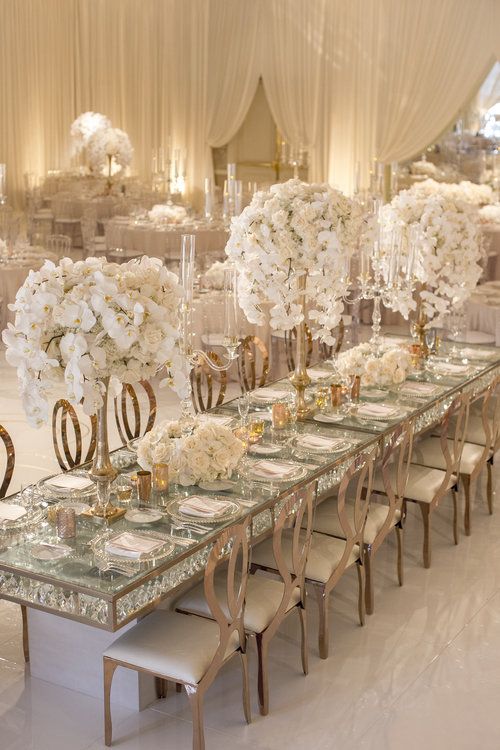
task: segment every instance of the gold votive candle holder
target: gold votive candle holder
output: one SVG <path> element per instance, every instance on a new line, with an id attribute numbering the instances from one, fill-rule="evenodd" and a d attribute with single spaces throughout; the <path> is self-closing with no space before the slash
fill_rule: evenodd
<path id="1" fill-rule="evenodd" d="M 352 385 L 351 396 L 352 400 L 355 402 L 359 401 L 360 395 L 361 382 L 361 378 L 359 375 L 355 375 L 353 383 Z"/>
<path id="2" fill-rule="evenodd" d="M 74 508 L 58 507 L 56 513 L 56 525 L 57 535 L 61 538 L 67 539 L 76 537 L 76 514 Z"/>
<path id="3" fill-rule="evenodd" d="M 117 500 L 122 503 L 127 503 L 131 501 L 133 488 L 127 485 L 121 485 L 115 488 L 115 492 Z"/>
<path id="4" fill-rule="evenodd" d="M 154 493 L 162 494 L 168 492 L 169 484 L 169 466 L 165 463 L 158 463 L 153 465 L 152 470 L 152 488 Z"/>
<path id="5" fill-rule="evenodd" d="M 137 471 L 137 484 L 138 498 L 140 503 L 147 503 L 150 501 L 151 493 L 151 471 Z"/>
<path id="6" fill-rule="evenodd" d="M 289 421 L 289 410 L 287 404 L 277 402 L 272 405 L 272 427 L 275 429 L 284 429 L 287 425 Z"/>
<path id="7" fill-rule="evenodd" d="M 337 408 L 341 406 L 342 402 L 342 384 L 332 384 L 330 388 L 331 392 L 331 404 L 332 408 Z"/>
<path id="8" fill-rule="evenodd" d="M 315 404 L 317 408 L 321 411 L 327 406 L 328 396 L 328 389 L 325 387 L 321 387 L 316 390 L 315 397 Z"/>
<path id="9" fill-rule="evenodd" d="M 261 438 L 264 432 L 265 426 L 264 420 L 260 419 L 255 419 L 250 422 L 248 430 L 249 432 L 249 442 L 254 443 L 258 442 Z"/>

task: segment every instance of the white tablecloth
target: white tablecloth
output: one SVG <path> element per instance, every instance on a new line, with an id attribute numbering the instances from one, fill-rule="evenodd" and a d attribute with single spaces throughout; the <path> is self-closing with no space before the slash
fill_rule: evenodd
<path id="1" fill-rule="evenodd" d="M 8 322 L 14 322 L 15 315 L 12 311 L 8 310 L 7 304 L 14 302 L 16 293 L 25 280 L 30 270 L 28 267 L 12 267 L 0 266 L 0 296 L 1 300 L 0 309 L 0 332 L 6 327 Z"/>
<path id="2" fill-rule="evenodd" d="M 113 250 L 119 248 L 123 251 L 123 257 L 131 257 L 142 254 L 162 258 L 166 256 L 172 260 L 181 259 L 181 234 L 194 234 L 196 238 L 196 254 L 211 254 L 215 258 L 224 256 L 224 249 L 228 239 L 228 233 L 222 228 L 195 227 L 188 225 L 172 225 L 167 228 L 156 227 L 152 224 L 135 224 L 127 220 L 110 220 L 107 224 L 105 232 L 107 250 Z"/>

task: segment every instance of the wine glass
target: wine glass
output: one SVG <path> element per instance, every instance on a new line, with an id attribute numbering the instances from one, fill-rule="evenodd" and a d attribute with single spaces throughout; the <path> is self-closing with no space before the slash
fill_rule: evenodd
<path id="1" fill-rule="evenodd" d="M 249 393 L 246 392 L 240 396 L 237 403 L 238 407 L 238 411 L 241 421 L 241 425 L 242 427 L 246 425 L 246 423 L 249 411 L 250 403 Z"/>

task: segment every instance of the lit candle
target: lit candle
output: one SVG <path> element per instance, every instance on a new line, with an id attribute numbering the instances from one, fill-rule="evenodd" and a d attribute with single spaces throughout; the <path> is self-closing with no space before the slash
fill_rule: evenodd
<path id="1" fill-rule="evenodd" d="M 205 218 L 209 220 L 212 218 L 213 210 L 213 200 L 212 185 L 212 181 L 210 177 L 205 177 L 204 185 L 205 207 Z"/>
<path id="2" fill-rule="evenodd" d="M 235 180 L 235 214 L 236 216 L 240 214 L 242 209 L 243 188 L 243 184 L 241 180 Z"/>
<path id="3" fill-rule="evenodd" d="M 287 426 L 289 417 L 289 413 L 288 406 L 283 403 L 274 403 L 272 406 L 272 427 L 276 430 L 283 429 Z"/>

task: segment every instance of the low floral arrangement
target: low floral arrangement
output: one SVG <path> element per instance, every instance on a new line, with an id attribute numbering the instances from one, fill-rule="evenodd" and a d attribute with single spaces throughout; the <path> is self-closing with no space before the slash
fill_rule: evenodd
<path id="1" fill-rule="evenodd" d="M 414 162 L 410 166 L 410 170 L 411 174 L 416 175 L 436 175 L 438 172 L 436 165 L 424 159 Z"/>
<path id="2" fill-rule="evenodd" d="M 449 198 L 454 201 L 462 201 L 470 204 L 474 206 L 478 206 L 492 203 L 494 200 L 494 195 L 491 186 L 484 184 L 478 184 L 467 181 L 463 181 L 456 183 L 438 182 L 432 179 L 430 179 L 414 184 L 409 190 L 419 197 L 430 197 L 434 195 L 439 194 Z"/>
<path id="3" fill-rule="evenodd" d="M 226 247 L 226 253 L 238 269 L 238 298 L 248 320 L 256 325 L 264 323 L 265 315 L 261 307 L 262 303 L 270 303 L 270 324 L 273 329 L 290 330 L 303 321 L 303 310 L 298 297 L 299 280 L 306 275 L 306 296 L 309 302 L 309 323 L 314 337 L 333 344 L 332 330 L 339 323 L 343 308 L 342 296 L 346 293 L 346 261 L 355 246 L 362 222 L 361 210 L 355 202 L 327 184 L 310 184 L 293 179 L 254 194 L 251 202 L 238 217 L 232 218 L 230 239 Z"/>
<path id="4" fill-rule="evenodd" d="M 219 291 L 224 289 L 224 277 L 225 271 L 230 265 L 229 261 L 219 262 L 221 261 L 215 261 L 203 275 L 201 278 L 201 284 L 202 288 Z"/>
<path id="5" fill-rule="evenodd" d="M 99 130 L 106 129 L 111 127 L 111 121 L 103 114 L 91 111 L 87 111 L 75 119 L 70 128 L 70 133 L 73 143 L 73 153 L 78 154 L 85 149 L 91 136 Z"/>
<path id="6" fill-rule="evenodd" d="M 482 224 L 500 224 L 500 204 L 493 204 L 481 207 L 478 212 L 479 220 Z"/>
<path id="7" fill-rule="evenodd" d="M 213 423 L 196 421 L 192 431 L 188 436 L 182 437 L 179 422 L 164 422 L 145 435 L 138 445 L 138 462 L 145 470 L 151 470 L 154 463 L 168 463 L 171 477 L 173 481 L 184 486 L 199 484 L 199 482 L 230 478 L 234 470 L 244 454 L 244 445 L 228 427 Z"/>
<path id="8" fill-rule="evenodd" d="M 406 379 L 411 368 L 411 358 L 409 352 L 404 348 L 382 343 L 378 357 L 374 353 L 372 347 L 368 342 L 354 347 L 339 354 L 335 361 L 336 368 L 341 376 L 345 378 L 357 376 L 361 377 L 363 386 L 386 386 L 400 384 Z"/>
<path id="9" fill-rule="evenodd" d="M 381 209 L 381 222 L 384 229 L 389 230 L 394 227 L 416 227 L 419 232 L 414 270 L 414 274 L 421 287 L 419 293 L 428 324 L 439 325 L 452 306 L 460 306 L 470 297 L 482 273 L 481 261 L 482 255 L 481 239 L 475 210 L 469 205 L 450 196 L 438 193 L 428 196 L 420 194 L 412 188 L 401 192 Z M 415 308 L 409 292 L 402 292 L 394 302 L 393 309 L 406 313 L 409 308 Z M 389 270 L 382 265 L 382 271 L 387 279 Z"/>
<path id="10" fill-rule="evenodd" d="M 52 383 L 63 380 L 65 386 L 65 396 L 74 404 L 82 403 L 86 414 L 94 414 L 103 403 L 104 379 L 110 376 L 113 392 L 119 392 L 122 382 L 134 383 L 152 377 L 163 364 L 167 373 L 162 383 L 170 385 L 183 399 L 189 394 L 189 380 L 183 357 L 179 354 L 179 304 L 182 293 L 177 277 L 162 265 L 161 259 L 144 257 L 121 264 L 109 263 L 103 258 L 92 258 L 75 262 L 65 257 L 57 265 L 47 260 L 39 271 L 31 271 L 10 308 L 16 312 L 15 324 L 10 324 L 1 336 L 7 347 L 6 358 L 9 364 L 17 368 L 23 406 L 32 426 L 39 426 L 48 420 L 48 394 Z"/>
<path id="11" fill-rule="evenodd" d="M 187 214 L 185 207 L 179 205 L 169 204 L 157 204 L 148 212 L 148 216 L 151 221 L 158 223 L 181 224 L 186 220 Z"/>
<path id="12" fill-rule="evenodd" d="M 87 156 L 89 165 L 92 171 L 96 173 L 106 171 L 109 177 L 110 168 L 112 174 L 130 165 L 134 152 L 128 134 L 118 128 L 108 127 L 97 130 L 87 141 Z"/>

